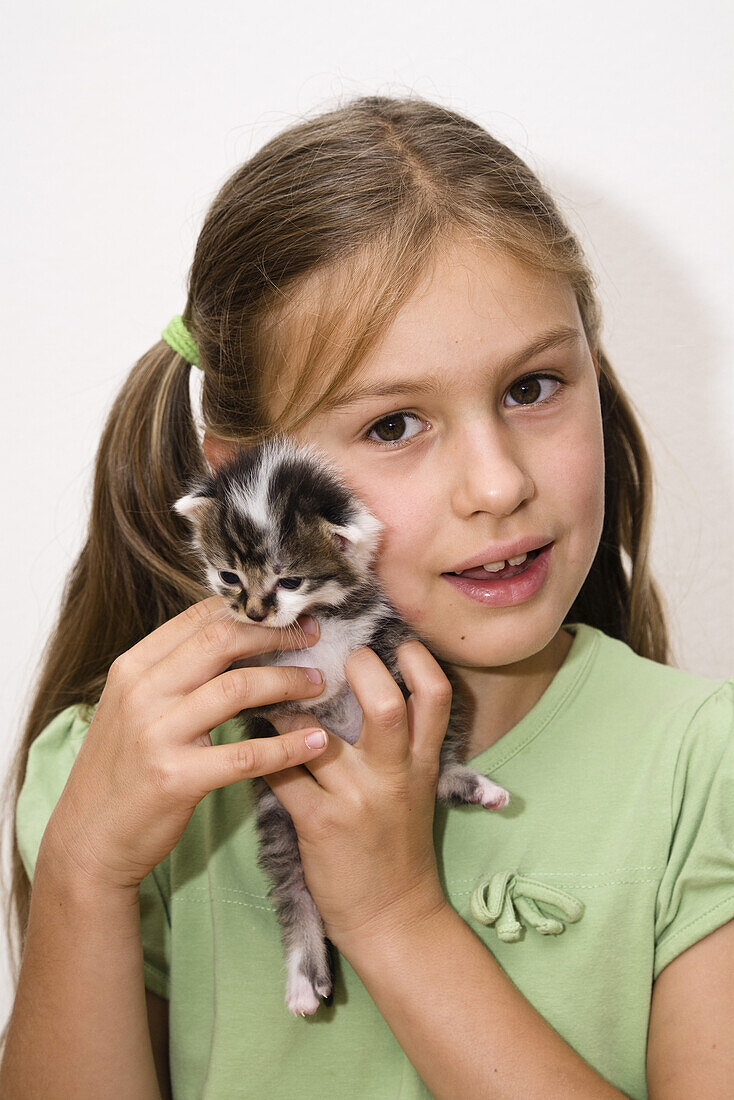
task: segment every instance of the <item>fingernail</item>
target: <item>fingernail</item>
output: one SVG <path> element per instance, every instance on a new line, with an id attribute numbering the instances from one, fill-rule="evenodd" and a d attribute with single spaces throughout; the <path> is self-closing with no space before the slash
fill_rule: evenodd
<path id="1" fill-rule="evenodd" d="M 309 668 L 304 669 L 306 675 L 309 681 L 316 684 L 323 682 L 323 676 L 320 670 L 316 668 Z"/>
<path id="2" fill-rule="evenodd" d="M 311 635 L 315 635 L 317 632 L 317 625 L 312 616 L 306 616 L 299 620 L 299 624 L 305 633 Z"/>
<path id="3" fill-rule="evenodd" d="M 305 740 L 306 745 L 310 748 L 320 748 L 326 745 L 327 737 L 326 733 L 322 730 L 316 730 L 306 735 Z"/>

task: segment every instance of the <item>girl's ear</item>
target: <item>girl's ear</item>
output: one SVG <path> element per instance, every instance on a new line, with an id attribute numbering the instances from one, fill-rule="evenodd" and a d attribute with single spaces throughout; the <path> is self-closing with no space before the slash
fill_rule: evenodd
<path id="1" fill-rule="evenodd" d="M 330 534 L 334 545 L 352 561 L 356 568 L 363 570 L 368 567 L 378 548 L 383 524 L 361 504 L 351 524 L 338 525 L 323 521 L 323 525 Z"/>
<path id="2" fill-rule="evenodd" d="M 205 432 L 202 442 L 202 450 L 210 468 L 214 473 L 222 465 L 234 456 L 236 449 L 233 444 L 222 440 Z"/>

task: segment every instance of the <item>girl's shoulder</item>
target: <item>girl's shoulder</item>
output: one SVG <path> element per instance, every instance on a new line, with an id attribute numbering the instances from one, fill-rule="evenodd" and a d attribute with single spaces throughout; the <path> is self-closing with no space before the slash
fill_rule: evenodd
<path id="1" fill-rule="evenodd" d="M 641 723 L 654 720 L 656 725 L 662 721 L 671 735 L 673 730 L 680 729 L 681 735 L 687 730 L 700 708 L 705 707 L 718 729 L 731 734 L 732 707 L 734 703 L 734 677 L 713 678 L 661 663 L 640 655 L 626 643 L 586 624 L 577 624 L 587 649 L 594 649 L 594 660 L 589 662 L 589 674 L 579 695 L 583 704 L 598 711 L 602 705 L 605 713 L 635 715 Z"/>

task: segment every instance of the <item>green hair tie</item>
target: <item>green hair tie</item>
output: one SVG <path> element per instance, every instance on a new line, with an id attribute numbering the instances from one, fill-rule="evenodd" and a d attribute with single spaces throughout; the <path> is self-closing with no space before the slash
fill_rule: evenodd
<path id="1" fill-rule="evenodd" d="M 189 363 L 201 368 L 201 360 L 196 342 L 188 331 L 181 315 L 175 315 L 161 334 L 163 340 Z"/>

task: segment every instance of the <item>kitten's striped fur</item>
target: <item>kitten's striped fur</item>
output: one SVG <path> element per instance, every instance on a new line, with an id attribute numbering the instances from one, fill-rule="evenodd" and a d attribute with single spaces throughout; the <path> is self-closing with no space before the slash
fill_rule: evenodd
<path id="1" fill-rule="evenodd" d="M 351 492 L 323 452 L 278 435 L 260 446 L 242 452 L 196 485 L 173 506 L 192 523 L 192 544 L 203 561 L 207 583 L 212 592 L 225 597 L 235 618 L 286 628 L 301 614 L 310 613 L 320 622 L 320 640 L 305 649 L 264 654 L 237 665 L 301 665 L 321 668 L 325 679 L 324 691 L 315 699 L 299 699 L 242 711 L 243 718 L 254 719 L 249 735 L 273 735 L 273 726 L 257 719 L 308 712 L 330 732 L 354 745 L 359 736 L 364 714 L 345 677 L 344 664 L 349 653 L 364 645 L 374 649 L 407 697 L 408 693 L 396 661 L 396 648 L 404 641 L 416 637 L 384 594 L 371 567 L 383 526 Z M 294 1014 L 311 1014 L 331 994 L 333 977 L 324 925 L 305 883 L 293 820 L 261 777 L 253 781 L 260 843 L 258 862 L 272 882 L 269 894 L 281 926 L 287 967 L 286 1004 Z M 469 727 L 467 704 L 449 667 L 441 666 L 454 689 L 449 721 L 440 756 L 437 797 L 450 804 L 479 803 L 490 809 L 502 808 L 509 799 L 508 792 L 461 762 L 466 755 Z M 219 574 L 224 571 L 233 582 L 225 584 Z"/>

